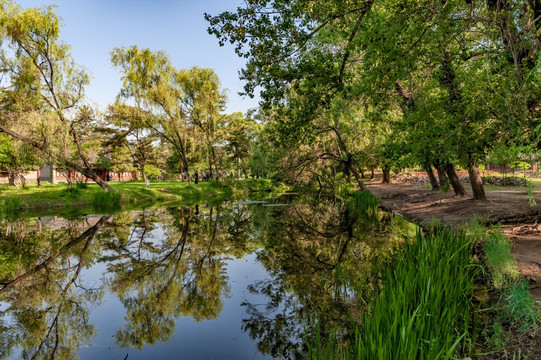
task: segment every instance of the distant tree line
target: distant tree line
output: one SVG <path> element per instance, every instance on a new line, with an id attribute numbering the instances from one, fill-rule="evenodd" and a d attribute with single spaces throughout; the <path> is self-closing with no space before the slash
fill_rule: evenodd
<path id="1" fill-rule="evenodd" d="M 224 110 L 227 99 L 215 71 L 206 68 L 176 69 L 165 52 L 130 47 L 111 50 L 111 62 L 121 73 L 123 84 L 116 99 L 105 111 L 94 108 L 85 96 L 85 88 L 90 78 L 86 70 L 75 63 L 70 54 L 70 46 L 59 40 L 60 30 L 59 20 L 51 7 L 23 9 L 12 1 L 2 1 L 0 9 L 1 44 L 0 59 L 2 74 L 0 81 L 0 170 L 7 171 L 12 185 L 24 180 L 24 173 L 49 163 L 59 169 L 78 172 L 107 190 L 111 188 L 104 179 L 96 174 L 96 169 L 104 169 L 116 172 L 139 171 L 144 181 L 148 177 L 181 178 L 191 183 L 193 175 L 219 180 L 225 176 L 263 176 L 267 174 L 265 157 L 258 146 L 258 134 L 262 126 L 254 117 L 240 113 L 226 114 Z"/>

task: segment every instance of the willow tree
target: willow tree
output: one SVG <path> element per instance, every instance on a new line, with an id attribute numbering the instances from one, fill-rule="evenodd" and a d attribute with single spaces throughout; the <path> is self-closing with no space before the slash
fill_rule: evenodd
<path id="1" fill-rule="evenodd" d="M 215 146 L 218 123 L 222 116 L 221 113 L 225 105 L 226 99 L 225 93 L 221 90 L 220 81 L 213 69 L 193 67 L 186 70 L 180 70 L 176 72 L 175 76 L 177 83 L 181 86 L 183 94 L 183 108 L 188 121 L 199 129 L 202 133 L 208 149 L 209 155 L 209 169 L 212 174 L 211 158 L 214 165 L 214 169 L 217 179 L 219 179 L 218 163 Z"/>
<path id="2" fill-rule="evenodd" d="M 180 156 L 182 165 L 182 171 L 188 174 L 188 180 L 191 184 L 191 179 L 189 175 L 189 166 L 187 158 L 186 135 L 186 114 L 183 109 L 182 90 L 175 79 L 175 71 L 167 54 L 161 51 L 154 52 L 148 49 L 139 49 L 136 45 L 128 48 L 116 48 L 111 51 L 111 60 L 114 66 L 121 69 L 123 86 L 118 97 L 135 102 L 135 106 L 153 114 L 155 121 L 147 125 L 174 148 Z"/>
<path id="3" fill-rule="evenodd" d="M 39 150 L 47 157 L 53 159 L 60 165 L 77 171 L 93 180 L 106 190 L 112 189 L 93 171 L 91 161 L 83 146 L 84 129 L 86 124 L 92 122 L 88 111 L 84 109 L 84 87 L 89 83 L 89 78 L 85 71 L 72 60 L 69 46 L 59 40 L 60 30 L 59 20 L 50 6 L 41 9 L 33 8 L 23 10 L 11 2 L 5 1 L 1 3 L 0 16 L 0 23 L 3 38 L 1 60 L 6 75 L 3 79 L 2 110 L 0 117 L 0 131 Z M 39 131 L 30 131 L 25 127 L 18 131 L 17 124 L 29 116 L 33 117 L 33 128 Z M 75 161 L 71 157 L 71 147 L 77 155 Z M 52 145 L 60 138 L 62 143 L 57 146 Z M 53 120 L 55 125 L 46 124 Z M 55 132 L 46 132 L 52 128 Z"/>
<path id="4" fill-rule="evenodd" d="M 190 127 L 196 126 L 202 131 L 216 166 L 216 156 L 213 144 L 216 127 L 216 121 L 225 102 L 225 97 L 219 86 L 219 80 L 213 70 L 194 68 L 187 70 L 178 70 L 174 68 L 165 52 L 154 52 L 148 49 L 139 49 L 136 45 L 128 48 L 115 48 L 111 53 L 112 63 L 122 71 L 123 88 L 120 93 L 120 97 L 134 101 L 135 105 L 153 114 L 155 121 L 149 124 L 150 128 L 172 146 L 180 156 L 183 167 L 182 171 L 187 174 L 189 183 L 191 183 L 187 153 L 187 145 Z"/>

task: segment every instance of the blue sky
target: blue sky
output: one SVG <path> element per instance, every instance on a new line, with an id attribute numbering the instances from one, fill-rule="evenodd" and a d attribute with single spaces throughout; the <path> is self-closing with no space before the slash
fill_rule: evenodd
<path id="1" fill-rule="evenodd" d="M 220 47 L 216 38 L 207 33 L 207 23 L 203 17 L 204 11 L 214 15 L 226 10 L 233 10 L 242 5 L 243 0 L 15 0 L 22 7 L 39 7 L 43 5 L 57 5 L 55 13 L 62 18 L 64 26 L 61 33 L 62 40 L 72 46 L 72 54 L 76 62 L 86 67 L 92 75 L 93 79 L 86 92 L 89 99 L 103 109 L 108 104 L 113 102 L 121 87 L 120 75 L 110 62 L 110 51 L 115 47 L 127 47 L 132 45 L 153 50 L 163 50 L 169 55 L 174 66 L 178 68 L 188 68 L 194 66 L 213 68 L 221 79 L 223 88 L 228 89 L 228 99 L 227 112 L 244 111 L 257 106 L 257 100 L 239 96 L 237 92 L 242 91 L 242 83 L 238 77 L 238 72 L 244 64 L 244 60 L 237 57 L 232 46 Z"/>

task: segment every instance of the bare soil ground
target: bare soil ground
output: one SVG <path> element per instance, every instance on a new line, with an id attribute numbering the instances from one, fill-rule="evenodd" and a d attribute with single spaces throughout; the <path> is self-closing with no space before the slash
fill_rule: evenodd
<path id="1" fill-rule="evenodd" d="M 536 300 L 541 300 L 541 186 L 534 187 L 534 199 L 538 205 L 530 206 L 526 187 L 485 187 L 487 201 L 472 200 L 471 189 L 466 188 L 469 196 L 461 197 L 455 197 L 452 190 L 446 193 L 439 191 L 434 191 L 425 185 L 404 183 L 383 184 L 377 179 L 367 184 L 369 190 L 381 199 L 381 205 L 384 209 L 403 216 L 407 219 L 422 226 L 430 223 L 434 219 L 438 219 L 441 223 L 456 227 L 466 224 L 476 217 L 488 224 L 501 224 L 501 230 L 514 241 L 513 254 L 517 260 L 520 271 L 529 279 L 532 285 L 532 293 Z"/>

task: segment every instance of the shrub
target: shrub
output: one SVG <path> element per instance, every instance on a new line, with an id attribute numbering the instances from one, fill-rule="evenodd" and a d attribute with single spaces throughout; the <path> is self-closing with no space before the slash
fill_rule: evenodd
<path id="1" fill-rule="evenodd" d="M 85 180 L 81 179 L 82 180 L 76 180 L 75 184 L 77 189 L 86 189 L 88 188 L 88 184 L 87 183 L 85 178 Z"/>
<path id="2" fill-rule="evenodd" d="M 524 332 L 532 329 L 536 329 L 538 323 L 540 319 L 540 315 L 536 307 L 535 302 L 529 290 L 527 281 L 521 280 L 511 285 L 502 292 L 500 302 L 502 310 L 502 315 L 505 321 L 514 326 L 519 328 L 519 330 Z"/>
<path id="3" fill-rule="evenodd" d="M 499 231 L 494 231 L 488 235 L 488 239 L 483 243 L 485 264 L 494 287 L 500 291 L 499 301 L 493 309 L 495 314 L 490 318 L 489 324 L 483 332 L 487 342 L 490 346 L 497 350 L 501 349 L 505 345 L 510 330 L 516 329 L 522 332 L 534 332 L 541 318 L 539 311 L 529 290 L 527 281 L 521 279 L 515 260 L 511 254 L 512 243 Z"/>

